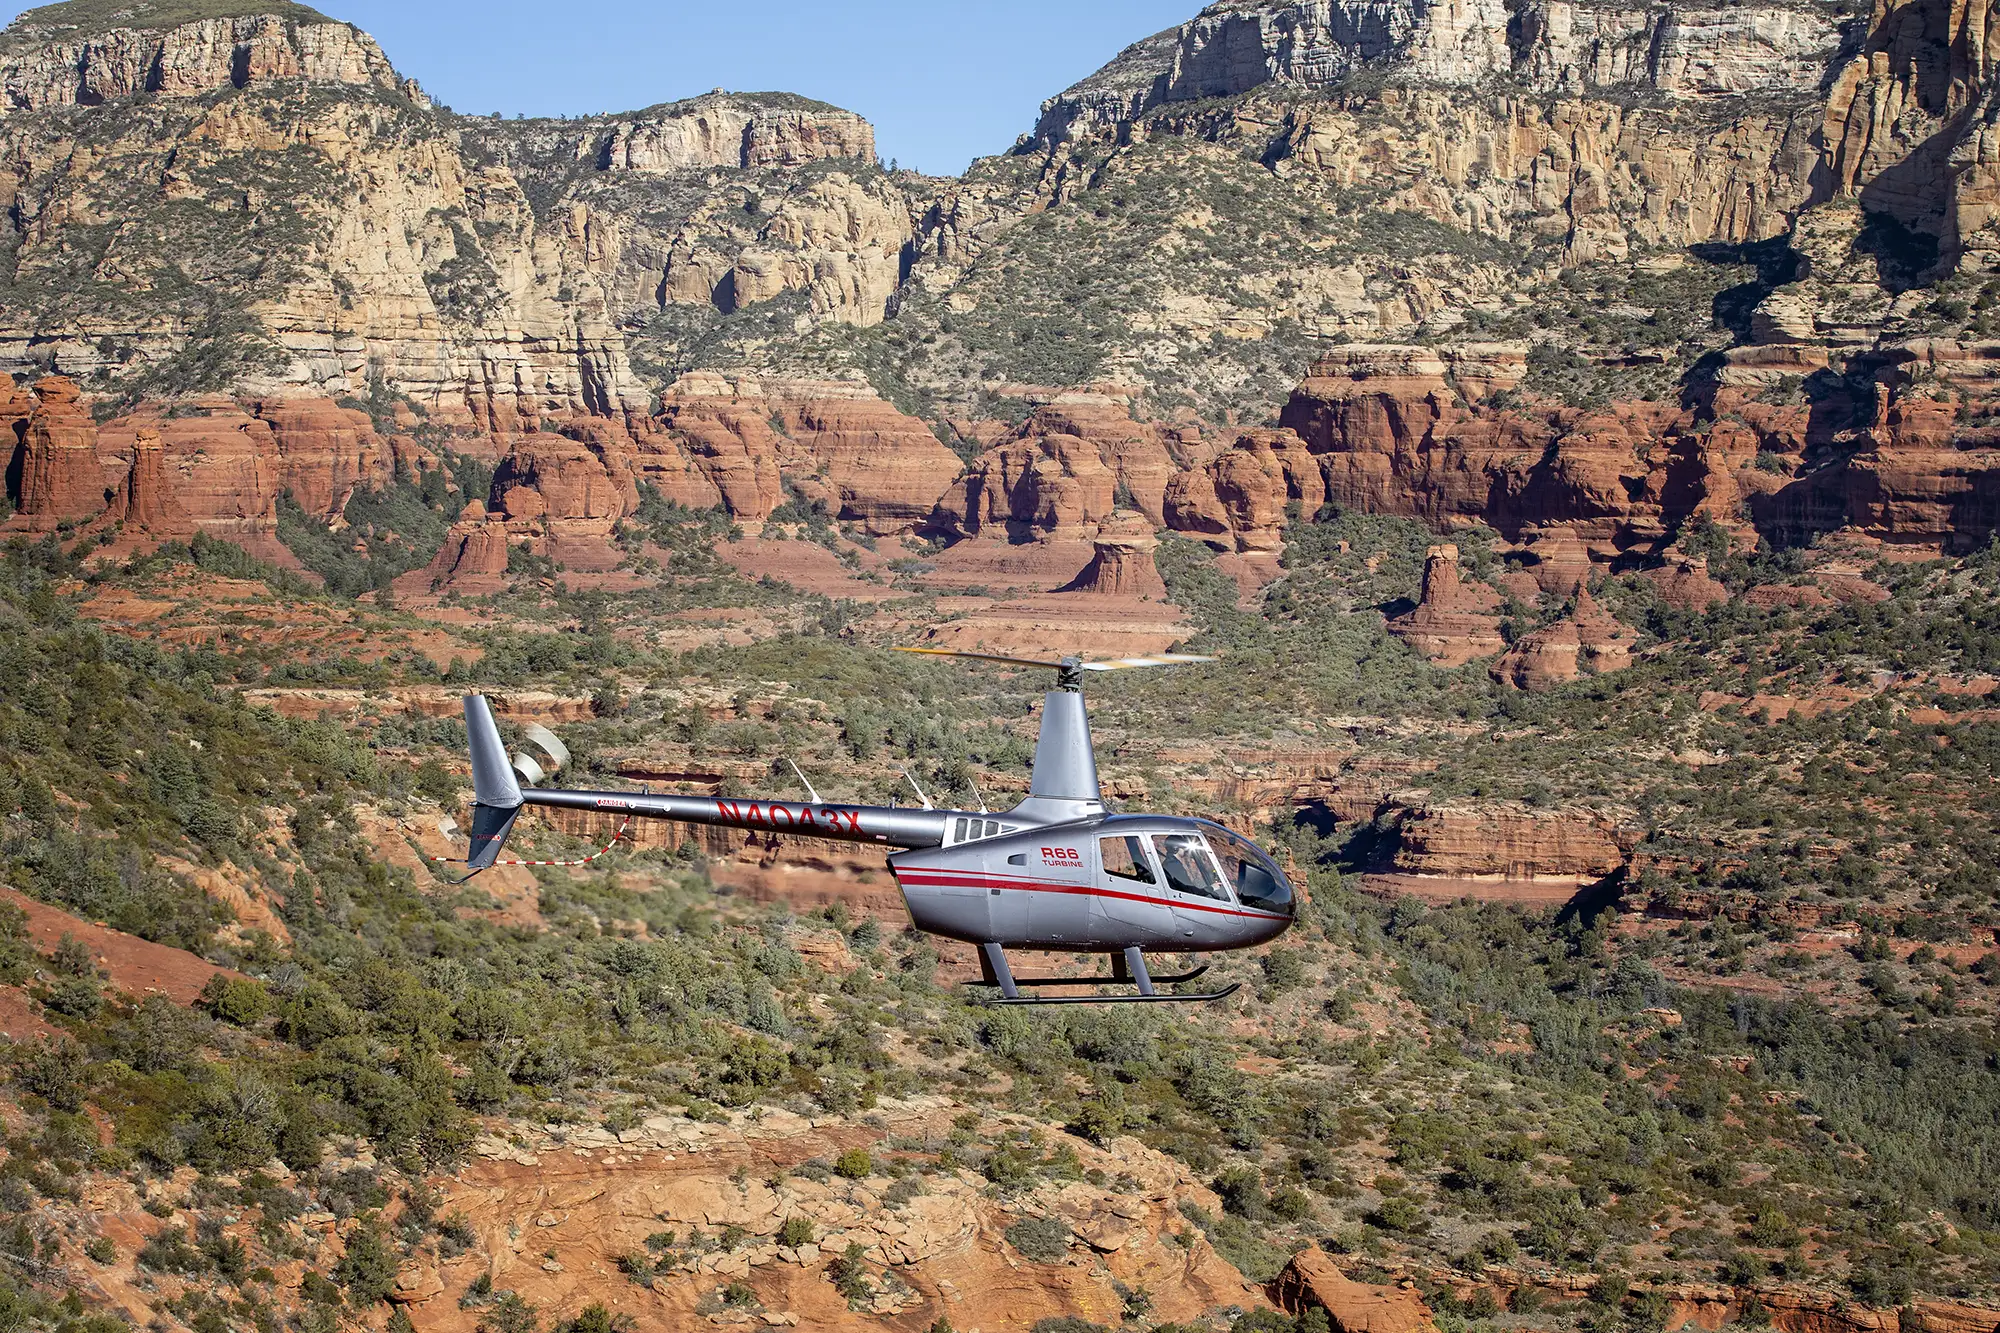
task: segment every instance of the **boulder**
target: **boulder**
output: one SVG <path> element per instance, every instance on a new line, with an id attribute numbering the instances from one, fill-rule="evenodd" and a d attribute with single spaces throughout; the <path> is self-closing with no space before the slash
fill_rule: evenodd
<path id="1" fill-rule="evenodd" d="M 1273 1302 L 1296 1316 L 1314 1308 L 1323 1309 L 1336 1333 L 1429 1333 L 1436 1328 L 1431 1312 L 1420 1295 L 1409 1289 L 1362 1284 L 1347 1277 L 1325 1253 L 1308 1248 L 1293 1255 L 1272 1285 Z"/>

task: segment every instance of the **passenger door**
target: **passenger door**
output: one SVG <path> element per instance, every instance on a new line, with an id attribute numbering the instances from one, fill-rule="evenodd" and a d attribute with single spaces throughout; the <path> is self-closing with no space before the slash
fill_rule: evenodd
<path id="1" fill-rule="evenodd" d="M 1107 947 L 1149 946 L 1152 942 L 1176 938 L 1176 920 L 1163 895 L 1158 874 L 1142 834 L 1125 834 L 1099 837 L 1099 883 L 1093 902 L 1097 940 Z"/>

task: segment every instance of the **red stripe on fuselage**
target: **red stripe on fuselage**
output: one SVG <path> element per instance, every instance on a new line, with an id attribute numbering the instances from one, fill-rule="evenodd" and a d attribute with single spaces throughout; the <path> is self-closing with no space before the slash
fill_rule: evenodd
<path id="1" fill-rule="evenodd" d="M 944 886 L 977 887 L 1074 895 L 1100 896 L 1172 908 L 1181 908 L 1229 916 L 1263 920 L 1290 921 L 1289 917 L 1188 901 L 1172 900 L 1100 888 L 1093 885 L 1070 885 L 962 872 L 931 871 L 918 868 L 896 869 L 892 867 L 898 879 L 919 886 Z"/>

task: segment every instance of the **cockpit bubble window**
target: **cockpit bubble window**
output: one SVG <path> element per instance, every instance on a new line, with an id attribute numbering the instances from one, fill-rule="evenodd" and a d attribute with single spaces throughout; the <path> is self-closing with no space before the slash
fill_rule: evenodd
<path id="1" fill-rule="evenodd" d="M 1154 835 L 1153 840 L 1169 885 L 1179 892 L 1227 902 L 1230 895 L 1221 874 L 1200 837 L 1190 834 Z"/>
<path id="2" fill-rule="evenodd" d="M 1239 899 L 1247 906 L 1290 916 L 1294 908 L 1292 887 L 1273 861 L 1250 841 L 1218 825 L 1209 829 L 1209 839 L 1221 863 L 1224 873 L 1236 889 Z"/>
<path id="3" fill-rule="evenodd" d="M 1150 865 L 1143 838 L 1136 835 L 1100 838 L 1100 849 L 1104 872 L 1108 877 L 1133 881 L 1147 885 L 1156 885 L 1158 881 Z"/>

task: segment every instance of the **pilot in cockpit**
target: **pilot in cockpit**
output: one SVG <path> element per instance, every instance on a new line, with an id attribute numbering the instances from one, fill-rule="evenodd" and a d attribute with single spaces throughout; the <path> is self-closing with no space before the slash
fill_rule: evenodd
<path id="1" fill-rule="evenodd" d="M 1230 897 L 1212 860 L 1199 840 L 1192 835 L 1176 834 L 1155 838 L 1168 881 L 1176 889 L 1184 893 L 1225 901 Z"/>

